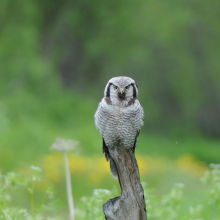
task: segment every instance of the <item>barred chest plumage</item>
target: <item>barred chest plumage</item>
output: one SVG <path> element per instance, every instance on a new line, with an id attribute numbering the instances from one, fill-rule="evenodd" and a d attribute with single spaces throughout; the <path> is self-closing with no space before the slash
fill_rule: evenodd
<path id="1" fill-rule="evenodd" d="M 126 148 L 133 147 L 134 142 L 138 131 L 143 124 L 142 117 L 143 119 L 143 111 L 138 100 L 136 100 L 131 104 L 122 103 L 122 105 L 113 105 L 106 102 L 104 97 L 101 102 L 95 115 L 95 123 L 100 132 L 104 139 L 107 146 L 112 147 L 120 146 Z"/>

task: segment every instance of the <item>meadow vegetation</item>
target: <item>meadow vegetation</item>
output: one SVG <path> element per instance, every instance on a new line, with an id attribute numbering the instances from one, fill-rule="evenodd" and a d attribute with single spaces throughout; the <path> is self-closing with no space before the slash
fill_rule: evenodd
<path id="1" fill-rule="evenodd" d="M 93 116 L 98 103 L 95 99 L 89 98 L 83 95 L 69 91 L 57 90 L 50 89 L 45 95 L 36 96 L 34 93 L 22 91 L 5 96 L 2 96 L 1 111 L 1 116 L 2 120 L 0 150 L 2 177 L 8 179 L 5 193 L 12 192 L 9 197 L 4 197 L 4 213 L 20 213 L 30 217 L 32 212 L 30 201 L 32 184 L 37 185 L 34 187 L 35 193 L 36 219 L 41 216 L 51 216 L 47 209 L 42 208 L 50 203 L 52 211 L 54 205 L 57 210 L 57 203 L 53 204 L 49 199 L 42 202 L 43 195 L 47 193 L 52 184 L 56 195 L 61 201 L 58 205 L 62 203 L 64 207 L 57 216 L 67 216 L 65 180 L 63 168 L 63 159 L 61 154 L 57 152 L 51 152 L 49 148 L 57 137 L 62 137 L 74 139 L 80 142 L 77 154 L 69 153 L 70 168 L 72 177 L 73 193 L 78 215 L 77 219 L 89 219 L 86 217 L 80 217 L 80 215 L 85 216 L 85 210 L 90 210 L 86 205 L 82 206 L 81 198 L 85 196 L 93 201 L 98 199 L 99 203 L 95 202 L 97 210 L 97 219 L 101 217 L 100 204 L 105 200 L 100 200 L 99 196 L 103 197 L 107 200 L 111 197 L 109 193 L 104 197 L 105 192 L 113 191 L 116 196 L 120 194 L 118 182 L 111 177 L 109 166 L 101 152 L 101 138 L 94 125 L 94 120 Z M 186 202 L 182 204 L 184 211 L 188 207 L 197 204 L 205 199 L 205 190 L 208 190 L 198 179 L 207 171 L 209 162 L 217 162 L 220 153 L 219 142 L 214 140 L 204 139 L 200 137 L 195 138 L 175 139 L 148 133 L 143 128 L 138 141 L 138 146 L 136 150 L 136 155 L 140 170 L 141 180 L 148 183 L 146 192 L 153 192 L 146 195 L 146 201 L 153 196 L 157 199 L 151 200 L 152 206 L 158 207 L 158 202 L 161 202 L 162 196 L 171 190 L 175 182 L 180 182 L 185 185 L 184 192 L 184 197 Z M 30 170 L 29 167 L 33 165 L 43 170 L 40 173 L 44 176 L 39 183 L 30 175 L 37 170 Z M 94 189 L 103 189 L 105 187 L 107 191 L 100 192 L 98 197 L 89 198 Z M 14 190 L 17 186 L 23 189 Z M 15 179 L 12 182 L 10 178 Z M 175 190 L 181 190 L 177 187 Z M 22 210 L 22 206 L 26 211 Z"/>
<path id="2" fill-rule="evenodd" d="M 43 219 L 50 220 L 59 220 L 67 217 L 67 215 L 63 212 L 65 205 L 59 200 L 54 197 L 53 187 L 51 186 L 37 195 L 36 187 L 42 186 L 41 181 L 45 181 L 42 175 L 42 169 L 35 166 L 30 166 L 31 172 L 29 175 L 24 175 L 20 173 L 13 173 L 11 172 L 5 175 L 0 174 L 0 187 L 1 191 L 0 198 L 0 219 L 5 220 L 15 220 L 19 219 L 30 220 L 39 220 Z M 200 193 L 200 199 L 194 202 L 185 195 L 185 185 L 182 183 L 175 183 L 168 193 L 160 195 L 157 194 L 154 189 L 148 187 L 147 183 L 141 182 L 144 188 L 146 207 L 148 212 L 148 218 L 158 220 L 195 220 L 197 219 L 204 220 L 208 219 L 213 220 L 220 220 L 220 164 L 211 164 L 200 180 L 206 185 L 204 191 Z M 105 189 L 94 189 L 92 196 L 83 196 L 78 204 L 76 208 L 76 219 L 81 220 L 91 219 L 100 220 L 104 218 L 102 208 L 103 203 L 107 201 L 111 197 L 118 195 L 117 188 L 111 190 Z M 15 192 L 17 198 L 27 193 L 29 197 L 29 201 L 25 202 L 15 203 Z M 38 197 L 36 202 L 36 196 Z"/>
<path id="3" fill-rule="evenodd" d="M 139 137 L 136 152 L 142 182 L 146 182 L 145 196 L 149 218 L 153 219 L 182 220 L 190 219 L 219 220 L 219 165 L 213 165 L 209 169 L 209 163 L 220 164 L 220 125 L 219 120 L 220 104 L 220 55 L 219 51 L 220 45 L 219 13 L 220 1 L 214 0 L 209 2 L 204 0 L 177 1 L 143 0 L 92 1 L 44 0 L 1 0 L 0 21 L 1 26 L 0 43 L 0 169 L 0 219 L 67 219 L 66 193 L 62 154 L 48 150 L 57 138 L 73 139 L 79 141 L 79 154 L 69 154 L 74 199 L 77 209 L 77 220 L 92 219 L 102 219 L 101 204 L 114 195 L 120 195 L 118 182 L 112 178 L 108 165 L 101 151 L 102 139 L 94 124 L 94 114 L 103 95 L 104 88 L 108 80 L 114 76 L 125 75 L 134 78 L 139 88 L 139 100 L 145 111 L 144 124 Z M 210 183 L 203 184 L 200 180 L 201 176 Z M 54 210 L 59 211 L 54 216 Z"/>

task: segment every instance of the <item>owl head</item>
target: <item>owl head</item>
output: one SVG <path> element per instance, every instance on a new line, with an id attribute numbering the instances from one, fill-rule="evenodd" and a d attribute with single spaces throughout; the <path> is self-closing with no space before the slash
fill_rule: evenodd
<path id="1" fill-rule="evenodd" d="M 117 98 L 120 100 L 124 100 L 128 98 L 136 98 L 138 95 L 138 88 L 134 80 L 131 78 L 123 76 L 118 76 L 120 77 L 114 77 L 109 80 L 105 88 L 104 92 L 104 96 L 108 98 Z"/>

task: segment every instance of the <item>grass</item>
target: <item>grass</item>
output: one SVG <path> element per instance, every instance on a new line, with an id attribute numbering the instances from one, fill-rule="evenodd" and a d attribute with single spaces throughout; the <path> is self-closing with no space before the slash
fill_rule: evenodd
<path id="1" fill-rule="evenodd" d="M 53 183 L 57 195 L 66 203 L 66 197 L 63 167 L 59 155 L 50 152 L 49 148 L 58 137 L 77 140 L 80 142 L 80 156 L 69 154 L 73 186 L 73 194 L 76 201 L 76 205 L 80 205 L 80 198 L 86 195 L 90 195 L 95 188 L 119 189 L 118 182 L 112 178 L 109 169 L 109 165 L 105 160 L 101 150 L 102 141 L 99 132 L 95 127 L 94 122 L 94 114 L 97 108 L 99 101 L 83 95 L 68 91 L 56 90 L 50 90 L 38 94 L 21 90 L 20 91 L 2 94 L 0 102 L 0 118 L 2 122 L 0 125 L 0 166 L 3 173 L 10 171 L 17 171 L 28 175 L 28 167 L 35 164 L 44 170 L 45 177 L 42 185 L 38 185 L 37 191 L 42 192 Z M 198 179 L 206 166 L 210 163 L 219 163 L 220 147 L 219 149 L 220 141 L 205 139 L 201 137 L 197 137 L 185 139 L 171 139 L 161 136 L 147 133 L 147 123 L 142 130 L 139 137 L 136 152 L 140 169 L 141 179 L 147 183 L 149 188 L 155 188 L 155 195 L 162 195 L 170 190 L 175 182 L 183 182 L 185 185 L 185 197 L 195 203 L 202 199 L 201 191 L 205 189 Z M 27 193 L 23 192 L 23 204 L 27 204 Z M 15 201 L 19 201 L 20 197 L 15 195 Z M 36 202 L 40 199 L 37 195 Z"/>
<path id="2" fill-rule="evenodd" d="M 37 188 L 42 185 L 41 180 L 44 185 L 45 178 L 42 174 L 42 169 L 35 166 L 31 166 L 31 173 L 25 175 L 20 173 L 9 173 L 5 175 L 0 174 L 0 188 L 1 192 L 0 197 L 0 218 L 4 220 L 12 219 L 10 220 L 22 219 L 29 220 L 52 219 L 57 220 L 67 218 L 67 211 L 62 212 L 61 210 L 65 205 L 54 197 L 54 192 L 52 187 L 47 187 L 44 191 L 38 192 Z M 185 184 L 181 183 L 176 183 L 171 189 L 160 195 L 159 195 L 145 183 L 143 184 L 145 195 L 146 208 L 150 219 L 161 220 L 159 219 L 172 220 L 205 219 L 216 220 L 220 220 L 220 190 L 219 186 L 220 178 L 220 164 L 211 164 L 210 168 L 204 174 L 201 180 L 205 185 L 204 191 L 200 191 L 199 201 L 192 200 L 192 196 L 196 196 L 193 194 L 188 199 L 185 193 Z M 95 189 L 92 196 L 83 196 L 77 206 L 76 213 L 77 220 L 93 219 L 98 220 L 104 219 L 103 218 L 102 204 L 106 202 L 108 199 L 119 195 L 119 191 L 117 189 L 113 190 L 101 189 Z M 24 196 L 25 190 L 30 199 L 25 203 L 20 199 Z M 14 194 L 19 197 L 19 202 L 15 202 Z M 38 196 L 38 200 L 36 200 L 36 196 Z"/>
<path id="3" fill-rule="evenodd" d="M 5 95 L 1 97 L 0 114 L 1 118 L 4 118 L 5 123 L 4 128 L 0 128 L 0 161 L 2 169 L 9 170 L 19 166 L 24 166 L 37 159 L 49 153 L 48 149 L 57 137 L 79 140 L 81 147 L 81 153 L 84 155 L 97 154 L 101 155 L 101 137 L 95 127 L 93 117 L 98 105 L 98 101 L 72 92 L 60 91 L 43 94 L 38 96 L 34 93 L 23 91 Z M 149 155 L 162 155 L 174 159 L 184 154 L 190 154 L 199 159 L 207 163 L 214 162 L 219 162 L 220 148 L 219 149 L 220 141 L 210 140 L 201 138 L 185 139 L 181 140 L 177 139 L 170 139 L 160 136 L 149 134 L 146 132 L 147 123 L 142 130 L 138 142 L 137 153 Z"/>

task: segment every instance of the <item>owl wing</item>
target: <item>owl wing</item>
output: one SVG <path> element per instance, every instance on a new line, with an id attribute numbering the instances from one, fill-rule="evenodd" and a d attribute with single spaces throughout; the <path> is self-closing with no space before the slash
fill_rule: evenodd
<path id="1" fill-rule="evenodd" d="M 102 138 L 103 140 L 102 151 L 105 156 L 106 160 L 109 161 L 109 155 L 110 157 L 108 149 L 105 143 L 104 138 Z"/>
<path id="2" fill-rule="evenodd" d="M 103 139 L 103 147 L 102 145 L 103 154 L 104 154 L 107 161 L 110 161 L 110 168 L 112 176 L 116 179 L 118 178 L 118 173 L 114 160 L 111 158 L 108 148 L 105 143 L 104 138 Z"/>
<path id="3" fill-rule="evenodd" d="M 137 143 L 137 140 L 140 133 L 140 130 L 137 130 L 137 132 L 135 138 L 134 144 L 132 149 L 133 151 L 134 154 L 135 152 L 136 147 Z"/>

